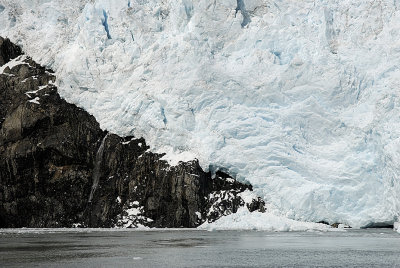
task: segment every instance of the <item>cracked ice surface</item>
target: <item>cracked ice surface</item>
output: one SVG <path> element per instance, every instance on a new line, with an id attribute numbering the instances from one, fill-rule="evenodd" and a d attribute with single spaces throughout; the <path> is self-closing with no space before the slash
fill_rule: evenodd
<path id="1" fill-rule="evenodd" d="M 305 0 L 301 1 L 283 0 L 218 0 L 141 0 L 87 1 L 27 0 L 0 0 L 0 34 L 23 45 L 24 50 L 36 60 L 56 70 L 61 95 L 92 113 L 100 122 L 102 127 L 122 135 L 131 134 L 145 137 L 153 149 L 169 152 L 170 158 L 196 156 L 204 167 L 225 167 L 238 178 L 250 181 L 256 190 L 274 208 L 273 212 L 296 220 L 339 222 L 358 227 L 373 222 L 394 222 L 400 213 L 400 110 L 400 40 L 400 1 Z"/>

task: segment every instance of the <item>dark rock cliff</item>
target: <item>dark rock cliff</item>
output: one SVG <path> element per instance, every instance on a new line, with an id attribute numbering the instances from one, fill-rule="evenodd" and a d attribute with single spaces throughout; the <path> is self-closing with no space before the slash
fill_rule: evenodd
<path id="1" fill-rule="evenodd" d="M 210 173 L 203 171 L 197 161 L 182 162 L 177 166 L 171 166 L 165 161 L 159 159 L 163 156 L 149 151 L 144 139 L 132 137 L 120 137 L 102 130 L 94 117 L 76 106 L 68 103 L 58 95 L 53 72 L 42 67 L 26 56 L 22 55 L 21 49 L 13 44 L 7 39 L 0 38 L 0 101 L 0 227 L 70 227 L 74 226 L 91 227 L 136 227 L 140 225 L 152 227 L 195 227 L 206 221 L 211 222 L 224 215 L 235 213 L 240 206 L 246 206 L 252 211 L 256 210 L 264 211 L 264 202 L 260 199 L 253 199 L 251 203 L 245 203 L 240 193 L 251 190 L 251 186 L 236 181 L 223 172 L 218 172 L 213 179 Z"/>

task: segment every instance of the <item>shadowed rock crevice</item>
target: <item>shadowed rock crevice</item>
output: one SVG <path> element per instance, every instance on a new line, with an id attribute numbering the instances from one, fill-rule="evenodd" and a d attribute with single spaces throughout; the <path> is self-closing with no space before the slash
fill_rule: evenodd
<path id="1" fill-rule="evenodd" d="M 160 227 L 195 227 L 206 221 L 211 222 L 224 215 L 235 213 L 240 206 L 246 206 L 251 210 L 264 211 L 264 202 L 256 198 L 249 204 L 244 201 L 240 193 L 251 190 L 251 186 L 238 182 L 223 172 L 218 172 L 213 179 L 211 173 L 202 171 L 198 161 L 182 162 L 176 166 L 171 166 L 160 158 L 164 155 L 151 153 L 143 138 L 123 137 L 101 130 L 95 118 L 80 108 L 63 100 L 58 94 L 53 73 L 37 64 L 28 57 L 21 55 L 21 49 L 6 39 L 0 38 L 0 63 L 5 69 L 0 75 L 0 227 L 70 227 L 74 226 L 93 227 L 135 227 L 139 226 Z"/>

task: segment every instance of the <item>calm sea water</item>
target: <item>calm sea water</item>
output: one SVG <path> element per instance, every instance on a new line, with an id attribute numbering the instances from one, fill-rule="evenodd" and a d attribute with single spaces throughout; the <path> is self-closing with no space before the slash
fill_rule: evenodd
<path id="1" fill-rule="evenodd" d="M 388 229 L 351 230 L 343 232 L 299 232 L 277 233 L 253 231 L 215 231 L 211 232 L 194 230 L 159 230 L 147 231 L 88 229 L 0 229 L 0 267 L 400 267 L 400 235 Z"/>

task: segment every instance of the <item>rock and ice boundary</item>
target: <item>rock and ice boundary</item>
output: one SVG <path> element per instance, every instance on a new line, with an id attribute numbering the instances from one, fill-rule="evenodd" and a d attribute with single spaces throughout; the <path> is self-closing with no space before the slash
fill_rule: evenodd
<path id="1" fill-rule="evenodd" d="M 164 158 L 172 163 L 197 157 L 204 169 L 224 167 L 240 181 L 247 180 L 254 186 L 254 191 L 270 205 L 274 213 L 298 220 L 340 222 L 356 227 L 380 223 L 392 224 L 398 219 L 400 211 L 400 81 L 400 54 L 398 37 L 400 32 L 400 3 L 396 1 L 305 0 L 301 1 L 231 0 L 212 1 L 204 0 L 154 0 L 142 1 L 126 0 L 60 1 L 0 0 L 0 34 L 18 43 L 38 62 L 55 70 L 61 96 L 85 109 L 96 117 L 102 127 L 117 134 L 143 136 L 152 149 L 168 153 Z"/>
<path id="2" fill-rule="evenodd" d="M 143 138 L 123 137 L 103 131 L 94 117 L 76 106 L 68 103 L 58 95 L 53 72 L 35 63 L 30 57 L 23 55 L 21 49 L 8 40 L 0 37 L 0 228 L 21 227 L 43 228 L 58 227 L 123 227 L 127 228 L 148 227 L 196 227 L 203 223 L 210 223 L 244 208 L 248 211 L 265 212 L 265 202 L 252 192 L 252 186 L 238 182 L 224 172 L 217 171 L 213 178 L 210 172 L 204 172 L 197 161 L 181 162 L 175 166 L 170 166 L 161 154 L 152 153 Z"/>

